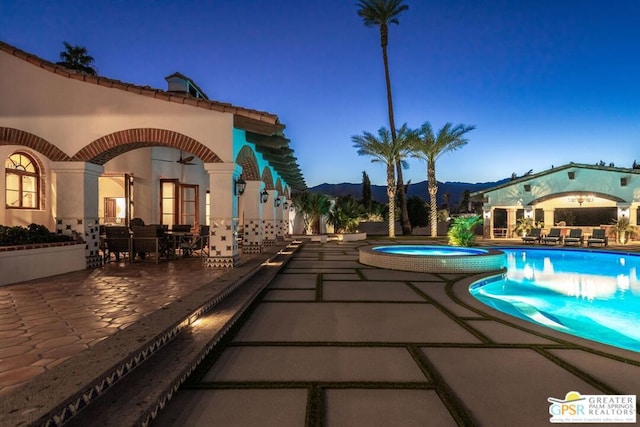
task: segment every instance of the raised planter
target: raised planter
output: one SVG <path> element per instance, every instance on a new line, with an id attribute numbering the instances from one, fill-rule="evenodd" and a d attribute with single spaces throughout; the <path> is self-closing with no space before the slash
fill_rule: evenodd
<path id="1" fill-rule="evenodd" d="M 0 285 L 6 285 L 84 269 L 86 269 L 85 242 L 57 242 L 59 243 L 38 244 L 19 246 L 0 247 Z"/>
<path id="2" fill-rule="evenodd" d="M 367 238 L 367 233 L 365 232 L 362 232 L 358 233 L 348 233 L 340 234 L 338 235 L 339 239 L 339 240 L 346 241 L 355 241 L 366 240 Z"/>

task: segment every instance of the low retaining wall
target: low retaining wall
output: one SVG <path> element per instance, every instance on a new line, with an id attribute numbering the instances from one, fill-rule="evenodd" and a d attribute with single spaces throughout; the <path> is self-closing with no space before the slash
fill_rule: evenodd
<path id="1" fill-rule="evenodd" d="M 62 243 L 39 244 L 20 246 L 0 247 L 0 286 L 5 285 L 86 269 L 85 242 L 60 242 Z"/>

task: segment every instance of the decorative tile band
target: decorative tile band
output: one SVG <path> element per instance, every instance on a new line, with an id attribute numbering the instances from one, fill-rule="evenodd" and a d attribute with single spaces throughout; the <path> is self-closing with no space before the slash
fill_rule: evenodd
<path id="1" fill-rule="evenodd" d="M 255 244 L 252 243 L 250 244 L 245 243 L 243 246 L 242 251 L 245 254 L 257 254 L 262 253 L 263 249 L 263 245 L 261 243 Z"/>
<path id="2" fill-rule="evenodd" d="M 465 273 L 486 272 L 500 270 L 506 266 L 506 254 L 498 249 L 487 249 L 485 253 L 477 253 L 465 255 L 411 255 L 387 253 L 374 250 L 375 246 L 359 248 L 359 262 L 366 265 L 387 269 L 418 272 L 439 273 Z M 449 248 L 443 245 L 443 249 Z"/>

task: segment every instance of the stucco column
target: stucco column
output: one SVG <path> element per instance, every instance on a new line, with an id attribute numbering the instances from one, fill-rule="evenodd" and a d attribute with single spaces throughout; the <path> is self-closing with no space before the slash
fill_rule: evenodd
<path id="1" fill-rule="evenodd" d="M 512 237 L 513 230 L 515 229 L 516 225 L 516 220 L 517 208 L 507 208 L 507 228 L 505 237 L 509 238 Z"/>
<path id="2" fill-rule="evenodd" d="M 210 216 L 209 257 L 203 259 L 205 266 L 215 268 L 224 267 L 233 268 L 239 264 L 239 253 L 237 240 L 238 218 L 238 207 L 237 198 L 234 193 L 235 187 L 235 181 L 239 178 L 242 168 L 235 163 L 207 163 L 203 166 L 209 175 L 210 200 Z"/>
<path id="3" fill-rule="evenodd" d="M 544 211 L 544 228 L 547 230 L 555 225 L 554 218 L 554 214 L 555 208 L 544 208 L 543 213 Z"/>
<path id="4" fill-rule="evenodd" d="M 493 236 L 493 207 L 483 207 L 483 238 L 491 239 Z"/>
<path id="5" fill-rule="evenodd" d="M 280 210 L 282 206 L 276 206 L 276 199 L 278 196 L 278 190 L 266 190 L 269 195 L 267 202 L 263 204 L 263 246 L 272 246 L 275 244 L 276 236 L 276 210 Z"/>
<path id="6" fill-rule="evenodd" d="M 242 196 L 244 204 L 243 245 L 243 253 L 261 253 L 263 249 L 263 243 L 262 214 L 263 204 L 261 201 L 261 194 L 264 188 L 264 183 L 261 181 L 246 181 L 246 188 Z"/>
<path id="7" fill-rule="evenodd" d="M 285 196 L 280 196 L 281 200 L 281 204 L 276 210 L 276 216 L 275 220 L 276 224 L 276 240 L 281 241 L 285 240 L 286 228 L 285 223 L 285 219 L 288 214 L 289 210 L 288 202 Z M 286 203 L 286 208 L 284 207 Z"/>
<path id="8" fill-rule="evenodd" d="M 104 171 L 104 167 L 90 163 L 82 162 L 52 162 L 52 168 L 55 190 L 58 195 L 54 214 L 56 225 L 56 233 L 73 236 L 83 239 L 86 243 L 85 253 L 87 268 L 93 268 L 101 266 L 101 257 L 99 253 L 98 188 L 98 178 Z"/>
<path id="9" fill-rule="evenodd" d="M 638 206 L 632 205 L 631 205 L 629 209 L 629 215 L 630 225 L 636 226 L 638 225 L 637 220 L 637 216 Z"/>

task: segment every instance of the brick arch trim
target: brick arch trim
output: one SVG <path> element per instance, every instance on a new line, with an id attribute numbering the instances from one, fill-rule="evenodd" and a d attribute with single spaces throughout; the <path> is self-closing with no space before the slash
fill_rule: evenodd
<path id="1" fill-rule="evenodd" d="M 242 173 L 243 179 L 250 181 L 256 181 L 260 180 L 260 176 L 258 172 L 258 164 L 256 156 L 253 150 L 249 146 L 244 145 L 237 155 L 235 163 L 239 164 L 242 168 Z"/>
<path id="2" fill-rule="evenodd" d="M 148 128 L 136 128 L 115 132 L 104 136 L 90 143 L 75 154 L 71 160 L 91 162 L 95 164 L 102 165 L 121 154 L 139 148 L 157 146 L 162 146 L 176 148 L 190 153 L 198 157 L 205 163 L 221 163 L 222 161 L 213 151 L 196 140 L 180 133 L 164 129 Z"/>
<path id="3" fill-rule="evenodd" d="M 265 189 L 268 190 L 274 190 L 273 176 L 269 167 L 265 167 L 263 171 L 262 178 L 262 180 L 265 184 Z"/>
<path id="4" fill-rule="evenodd" d="M 41 154 L 42 155 L 53 161 L 67 161 L 71 160 L 69 156 L 53 144 L 38 136 L 28 132 L 13 128 L 4 127 L 0 127 L 0 145 L 19 145 L 30 149 Z"/>

